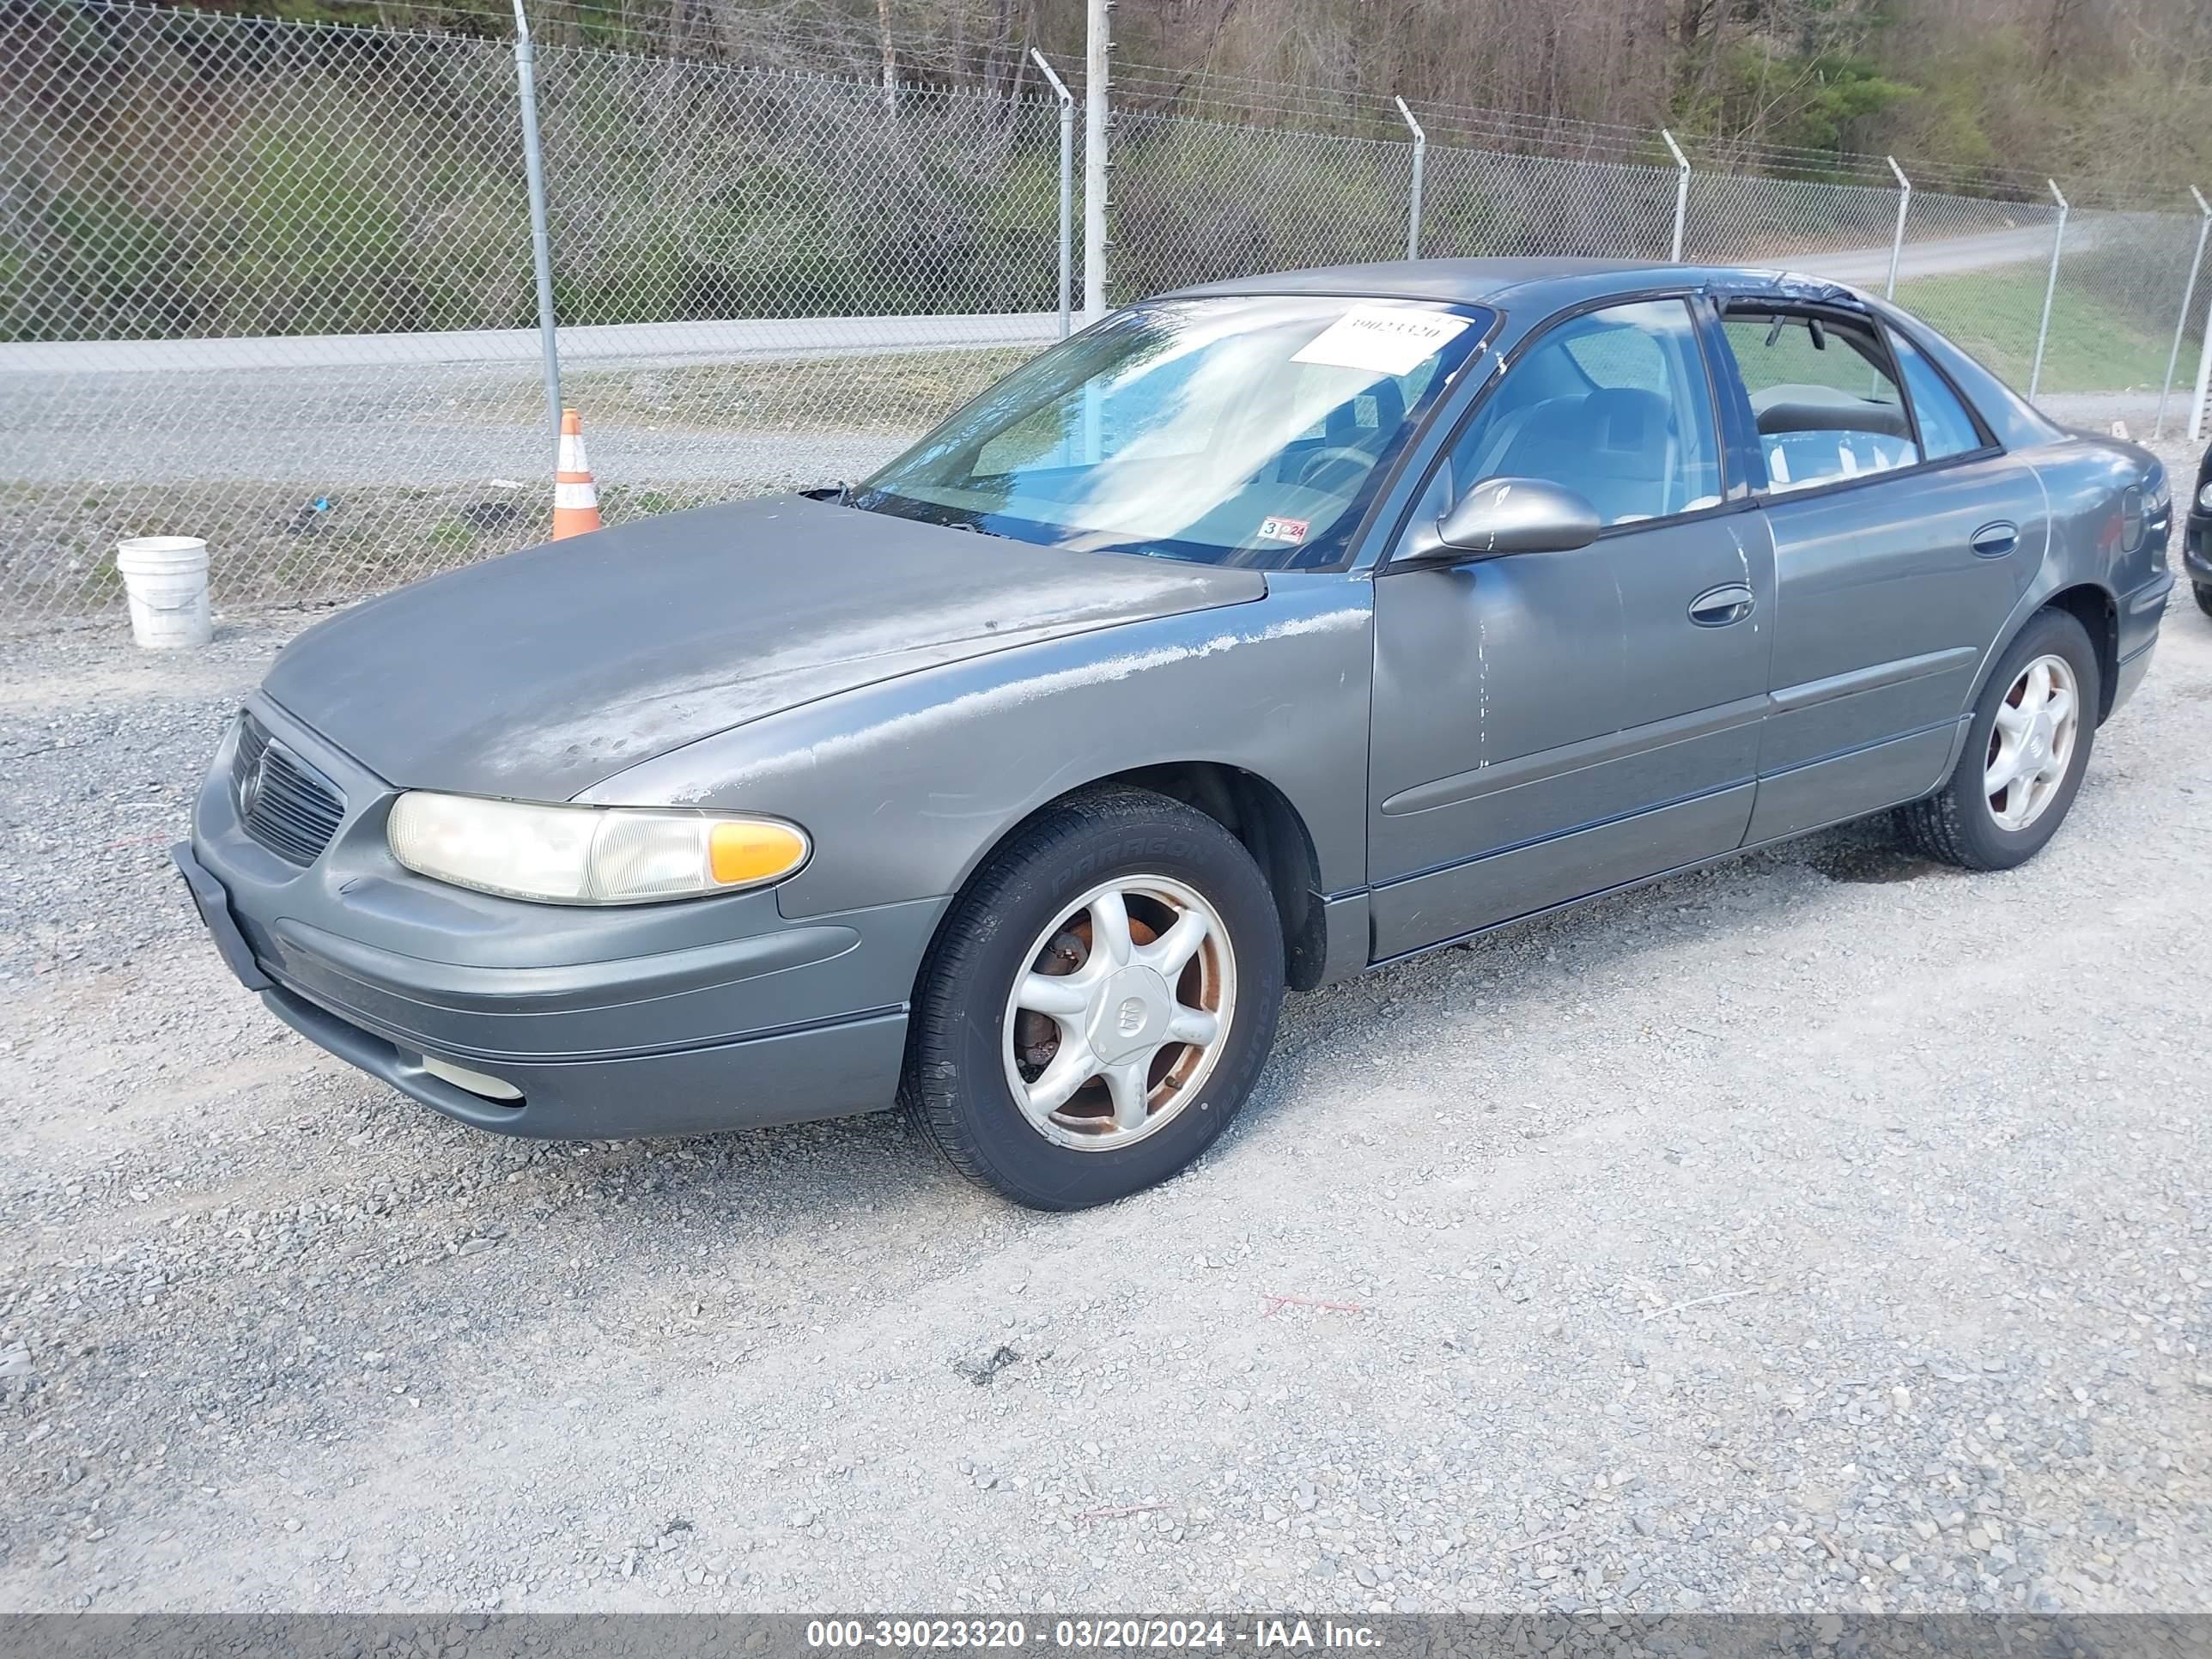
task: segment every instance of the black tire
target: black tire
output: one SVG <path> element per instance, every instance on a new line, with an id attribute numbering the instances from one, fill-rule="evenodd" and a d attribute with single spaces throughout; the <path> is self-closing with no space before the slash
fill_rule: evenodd
<path id="1" fill-rule="evenodd" d="M 2192 583 L 2194 595 L 2199 609 L 2209 616 L 2212 616 L 2212 584 L 2203 583 Z"/>
<path id="2" fill-rule="evenodd" d="M 1973 871 L 1992 871 L 2013 868 L 2032 857 L 2054 836 L 2071 806 L 2088 763 L 2101 697 L 2101 678 L 2095 649 L 2080 620 L 2063 611 L 2045 610 L 2033 617 L 1997 661 L 1978 700 L 1968 734 L 1953 775 L 1936 793 L 1898 810 L 1897 822 L 1906 843 L 1926 856 Z M 2045 654 L 2060 656 L 2073 671 L 2081 702 L 2074 750 L 2057 792 L 2031 823 L 2017 832 L 2002 828 L 1983 787 L 1998 708 L 2028 664 Z"/>
<path id="3" fill-rule="evenodd" d="M 900 1104 L 957 1171 L 1027 1207 L 1065 1211 L 1109 1202 L 1157 1183 L 1191 1164 L 1222 1133 L 1250 1092 L 1270 1048 L 1283 990 L 1283 941 L 1279 913 L 1266 879 L 1243 846 L 1214 819 L 1175 799 L 1131 787 L 1107 786 L 1075 794 L 1039 812 L 998 849 L 955 903 L 923 967 L 911 1017 Z M 1235 997 L 1211 1073 L 1171 1119 L 1131 1146 L 1079 1150 L 1049 1140 L 1024 1114 L 1008 1082 L 1004 1048 L 1006 1006 L 1032 941 L 1093 886 L 1117 875 L 1160 875 L 1197 891 L 1219 916 L 1234 957 Z"/>

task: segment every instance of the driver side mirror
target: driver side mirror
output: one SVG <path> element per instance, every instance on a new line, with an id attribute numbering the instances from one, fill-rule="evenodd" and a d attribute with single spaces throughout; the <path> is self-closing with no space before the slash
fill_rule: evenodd
<path id="1" fill-rule="evenodd" d="M 1392 565 L 1443 565 L 1523 553 L 1571 550 L 1589 544 L 1603 528 L 1594 506 L 1579 494 L 1555 484 L 1528 478 L 1502 477 L 1486 480 L 1464 494 L 1434 525 L 1419 531 L 1409 546 L 1393 557 Z"/>

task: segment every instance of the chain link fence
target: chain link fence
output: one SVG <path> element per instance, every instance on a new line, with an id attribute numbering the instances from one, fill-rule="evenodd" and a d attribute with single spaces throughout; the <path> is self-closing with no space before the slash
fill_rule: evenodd
<path id="1" fill-rule="evenodd" d="M 2065 223 L 2050 329 L 2051 342 L 2039 387 L 2045 403 L 2075 410 L 2086 423 L 2124 418 L 2134 430 L 2148 431 L 2157 418 L 2148 411 L 2165 403 L 2167 367 L 2185 287 L 2197 256 L 2199 222 L 2196 216 L 2075 210 Z M 2186 368 L 2193 368 L 2205 318 L 2200 305 L 2182 333 Z M 2167 412 L 2166 427 L 2173 429 L 2173 412 Z"/>
<path id="2" fill-rule="evenodd" d="M 1118 116 L 1112 131 L 1114 258 L 1110 262 L 1109 301 L 1118 304 L 1169 289 L 1267 270 L 1398 258 L 1405 254 L 1413 162 L 1411 144 L 1319 135 L 1290 129 L 1244 126 L 1153 113 Z"/>
<path id="3" fill-rule="evenodd" d="M 120 603 L 111 551 L 118 536 L 178 531 L 209 539 L 226 600 L 369 592 L 461 556 L 514 548 L 543 533 L 539 517 L 482 480 L 544 476 L 543 411 L 474 428 L 461 415 L 499 376 L 464 366 L 450 331 L 500 331 L 531 323 L 534 309 L 512 58 L 501 44 L 118 9 L 91 14 L 47 8 L 0 42 L 0 605 L 15 617 L 100 609 Z"/>
<path id="4" fill-rule="evenodd" d="M 349 597 L 541 540 L 548 529 L 550 452 L 514 57 L 507 43 L 118 8 L 96 16 L 46 9 L 0 48 L 0 614 L 15 622 L 119 606 L 113 544 L 129 535 L 185 532 L 207 538 L 219 603 Z M 1059 105 L 708 65 L 559 47 L 536 54 L 563 393 L 585 410 L 608 520 L 867 471 L 1058 332 Z"/>
<path id="5" fill-rule="evenodd" d="M 1559 160 L 1431 144 L 1426 149 L 1419 245 L 1423 257 L 1542 256 L 1602 255 L 1614 258 L 1664 259 L 1669 258 L 1678 179 L 1674 170 L 1590 161 Z"/>
<path id="6" fill-rule="evenodd" d="M 1895 298 L 2024 392 L 2037 379 L 2036 343 L 2042 337 L 2051 252 L 2061 218 L 2055 203 L 2001 203 L 1923 190 L 1912 192 L 1908 202 Z M 2058 337 L 2093 355 L 2095 343 L 2067 331 Z M 2082 418 L 2087 410 L 2053 409 L 2068 419 Z M 2093 366 L 2082 371 L 2089 378 L 2098 377 Z"/>
<path id="7" fill-rule="evenodd" d="M 564 397 L 583 412 L 608 521 L 740 495 L 864 476 L 1058 333 L 1059 115 L 1057 104 L 846 82 L 570 49 L 539 50 L 537 61 Z"/>
<path id="8" fill-rule="evenodd" d="M 347 598 L 538 541 L 548 528 L 550 455 L 516 53 L 512 43 L 141 8 L 0 2 L 0 606 L 5 623 L 36 622 L 119 606 L 113 544 L 140 533 L 204 536 L 221 603 Z M 609 520 L 864 473 L 1060 332 L 1061 240 L 1081 204 L 1060 191 L 1067 129 L 1058 99 L 878 84 L 566 46 L 544 46 L 534 61 L 561 393 L 581 409 Z M 2212 280 L 2184 318 L 2201 223 L 2197 215 L 2118 212 L 1698 169 L 1533 155 L 1427 141 L 1410 122 L 1404 142 L 1131 111 L 1114 123 L 1112 299 L 1271 269 L 1403 257 L 1577 254 L 1782 264 L 1895 295 L 2065 418 L 2149 429 L 2179 366 L 2167 426 L 2184 422 Z"/>

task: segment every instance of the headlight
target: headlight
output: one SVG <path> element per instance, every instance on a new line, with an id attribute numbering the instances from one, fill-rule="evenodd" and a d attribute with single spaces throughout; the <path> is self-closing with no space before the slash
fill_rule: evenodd
<path id="1" fill-rule="evenodd" d="M 793 874 L 806 862 L 811 845 L 803 830 L 778 820 L 665 810 L 544 805 L 427 793 L 408 793 L 393 803 L 386 836 L 393 857 L 408 868 L 434 878 L 497 895 L 547 902 L 603 905 L 660 902 L 758 886 Z"/>
<path id="2" fill-rule="evenodd" d="M 2208 512 L 2212 512 L 2212 482 L 2208 482 L 2199 491 L 2197 500 L 2199 507 Z"/>

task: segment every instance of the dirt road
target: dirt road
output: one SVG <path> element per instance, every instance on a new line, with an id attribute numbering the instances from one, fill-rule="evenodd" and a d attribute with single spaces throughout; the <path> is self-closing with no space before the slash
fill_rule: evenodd
<path id="1" fill-rule="evenodd" d="M 2045 855 L 2015 873 L 1974 878 L 1905 860 L 1869 829 L 1827 835 L 1293 1001 L 1256 1098 L 1217 1152 L 1167 1188 L 1080 1217 L 1021 1214 L 963 1186 L 888 1118 L 661 1145 L 536 1146 L 484 1137 L 417 1109 L 287 1034 L 223 975 L 162 861 L 222 722 L 296 619 L 228 628 L 212 652 L 176 662 L 135 656 L 111 628 L 7 642 L 0 691 L 8 856 L 0 868 L 0 1605 L 10 1608 L 1634 1607 L 2212 1609 L 2206 983 L 2212 952 L 2212 625 L 2182 593 L 2147 689 L 2100 737 L 2075 816 Z"/>

